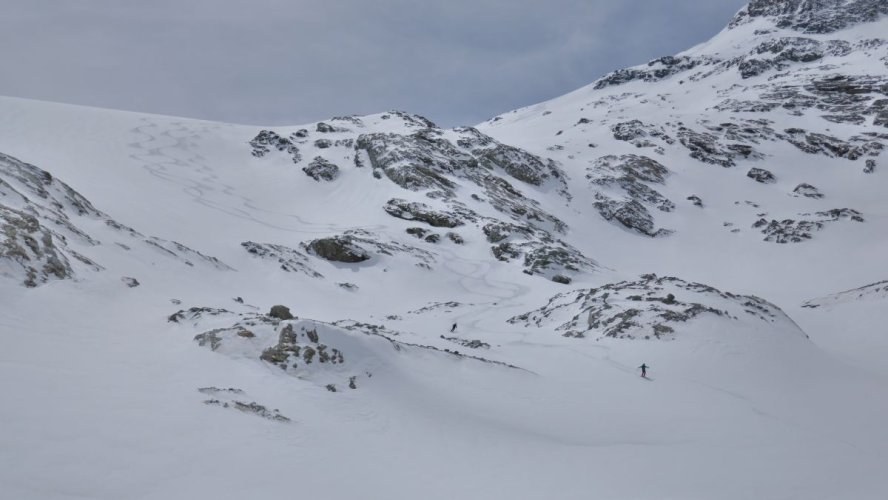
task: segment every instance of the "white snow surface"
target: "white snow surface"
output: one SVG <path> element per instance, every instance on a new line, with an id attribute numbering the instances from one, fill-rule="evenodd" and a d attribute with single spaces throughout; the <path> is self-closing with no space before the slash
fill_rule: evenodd
<path id="1" fill-rule="evenodd" d="M 888 368 L 888 295 L 879 293 L 829 295 L 888 279 L 888 163 L 882 155 L 875 173 L 863 174 L 863 161 L 806 154 L 783 140 L 754 144 L 761 158 L 742 158 L 731 169 L 696 161 L 681 145 L 660 143 L 662 153 L 614 139 L 610 125 L 634 119 L 659 126 L 680 122 L 699 131 L 702 118 L 714 123 L 763 115 L 716 111 L 713 104 L 749 92 L 774 72 L 741 81 L 735 69 L 685 81 L 687 74 L 576 92 L 504 115 L 476 127 L 498 141 L 555 161 L 566 175 L 569 199 L 552 186 L 511 182 L 522 194 L 568 225 L 563 239 L 602 267 L 577 272 L 567 286 L 495 259 L 481 229 L 471 224 L 446 230 L 392 217 L 381 208 L 396 197 L 446 210 L 448 200 L 409 191 L 357 164 L 349 140 L 370 132 L 408 134 L 423 129 L 407 115 L 389 113 L 325 122 L 340 129 L 320 134 L 314 124 L 272 129 L 282 137 L 307 129 L 299 163 L 277 149 L 258 159 L 250 153 L 258 128 L 0 97 L 0 152 L 53 174 L 113 220 L 140 233 L 137 239 L 93 215 L 68 212 L 71 223 L 95 241 L 66 237 L 65 247 L 101 266 L 75 266 L 75 277 L 23 287 L 16 267 L 4 267 L 0 287 L 0 499 L 336 498 L 511 499 L 883 499 L 888 485 Z M 607 317 L 630 310 L 635 302 L 656 304 L 672 289 L 677 300 L 727 311 L 669 323 L 675 332 L 662 339 L 610 336 L 595 327 L 581 337 L 564 336 L 558 326 L 576 318 L 587 328 L 584 291 L 637 280 L 648 272 L 694 284 L 651 291 L 652 302 L 628 297 L 636 288 L 616 292 Z M 676 206 L 669 213 L 652 210 L 657 226 L 675 231 L 664 237 L 647 237 L 598 215 L 587 170 L 602 155 L 647 155 L 670 170 L 663 184 L 651 184 Z M 752 224 L 765 212 L 768 220 L 845 207 L 860 211 L 866 222 L 839 220 L 799 244 L 768 243 Z M 322 343 L 342 351 L 344 363 L 334 365 L 289 358 L 285 369 L 258 358 L 288 326 L 301 333 L 315 329 Z M 312 255 L 300 244 L 351 230 L 400 249 L 357 264 L 333 263 Z M 727 31 L 684 54 L 726 59 L 748 53 L 763 37 L 801 36 L 794 32 L 753 33 L 772 26 L 759 20 Z M 841 60 L 796 65 L 788 78 L 827 74 L 888 74 L 879 57 L 853 52 Z M 776 131 L 798 126 L 845 139 L 877 126 L 823 121 L 813 110 L 799 117 L 779 108 L 766 114 Z M 888 34 L 888 18 L 810 38 L 858 41 Z M 275 258 L 248 254 L 243 242 L 279 245 L 304 266 L 288 273 Z M 175 258 L 135 241 L 153 237 L 177 243 L 225 264 L 204 266 L 184 250 Z M 485 196 L 476 185 L 456 179 L 459 202 L 484 217 L 505 217 L 470 195 Z M 341 167 L 334 181 L 315 181 L 301 170 L 317 155 Z M 265 315 L 275 303 L 288 306 L 297 319 L 273 323 Z M 262 405 L 287 421 L 236 410 L 235 401 Z M 170 315 L 194 306 L 226 310 L 169 322 Z M 823 199 L 792 196 L 793 187 L 805 181 L 826 194 Z M 752 166 L 774 172 L 777 182 L 763 185 L 745 176 Z M 219 349 L 197 345 L 195 335 L 221 328 Z M 404 233 L 418 225 L 443 236 L 435 245 Z M 561 308 L 552 318 L 538 315 L 548 302 Z M 532 311 L 540 321 L 508 321 Z M 448 230 L 461 235 L 464 245 L 443 237 Z M 443 136 L 455 142 L 463 132 L 445 130 Z M 638 376 L 641 363 L 649 365 L 649 380 Z M 461 344 L 473 340 L 487 344 L 475 349 Z M 685 200 L 699 195 L 703 208 Z"/>

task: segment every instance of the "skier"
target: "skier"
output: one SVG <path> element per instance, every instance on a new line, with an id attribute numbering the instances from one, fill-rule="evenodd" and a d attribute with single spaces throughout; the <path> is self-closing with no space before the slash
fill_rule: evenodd
<path id="1" fill-rule="evenodd" d="M 457 324 L 455 322 L 452 326 L 451 330 L 450 331 L 451 333 L 455 332 L 456 328 L 457 328 Z"/>
<path id="2" fill-rule="evenodd" d="M 646 378 L 646 374 L 647 368 L 650 368 L 645 364 L 644 363 L 639 367 L 641 370 L 641 376 L 642 378 Z"/>

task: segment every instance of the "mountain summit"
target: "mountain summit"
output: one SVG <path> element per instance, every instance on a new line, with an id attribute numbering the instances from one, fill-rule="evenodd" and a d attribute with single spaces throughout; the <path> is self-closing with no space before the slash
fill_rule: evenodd
<path id="1" fill-rule="evenodd" d="M 856 24 L 876 21 L 882 15 L 888 14 L 888 3 L 884 0 L 752 0 L 732 21 L 729 27 L 735 27 L 758 18 L 770 18 L 778 28 L 786 28 L 809 34 L 825 34 L 848 28 Z"/>

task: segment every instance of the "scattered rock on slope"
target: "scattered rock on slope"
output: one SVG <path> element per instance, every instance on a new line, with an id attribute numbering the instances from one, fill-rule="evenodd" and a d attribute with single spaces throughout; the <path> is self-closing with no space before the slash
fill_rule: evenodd
<path id="1" fill-rule="evenodd" d="M 612 283 L 596 288 L 577 290 L 556 295 L 543 307 L 510 319 L 508 323 L 540 327 L 551 327 L 568 337 L 610 337 L 628 339 L 655 339 L 668 340 L 677 337 L 699 317 L 705 315 L 720 319 L 726 328 L 743 323 L 777 325 L 800 336 L 805 334 L 776 306 L 758 297 L 730 294 L 702 284 L 689 282 L 673 277 L 661 277 L 648 273 L 637 280 Z M 711 332 L 717 336 L 725 332 Z"/>
<path id="2" fill-rule="evenodd" d="M 298 250 L 281 245 L 264 243 L 266 244 L 249 241 L 241 243 L 241 246 L 249 253 L 260 259 L 275 263 L 282 271 L 289 272 L 302 273 L 313 278 L 323 278 L 322 274 L 313 269 L 310 265 L 309 257 Z"/>
<path id="3" fill-rule="evenodd" d="M 849 220 L 857 222 L 864 222 L 862 214 L 856 210 L 845 208 L 818 212 L 811 214 L 807 213 L 799 214 L 799 219 L 785 219 L 781 220 L 761 218 L 751 226 L 755 229 L 759 229 L 765 236 L 764 241 L 779 243 L 798 243 L 811 240 L 814 233 L 823 229 L 826 225 L 844 220 Z"/>

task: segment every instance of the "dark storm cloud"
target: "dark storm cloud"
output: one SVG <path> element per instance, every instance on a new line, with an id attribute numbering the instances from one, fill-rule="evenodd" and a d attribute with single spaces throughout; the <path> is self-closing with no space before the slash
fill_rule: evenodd
<path id="1" fill-rule="evenodd" d="M 451 0 L 447 1 L 365 0 L 155 0 L 148 2 L 109 0 L 0 0 L 0 59 L 3 65 L 0 94 L 82 104 L 244 123 L 295 124 L 346 114 L 363 114 L 393 109 L 415 111 L 445 125 L 470 124 L 500 113 L 563 94 L 590 82 L 611 70 L 681 51 L 716 34 L 745 0 Z"/>

